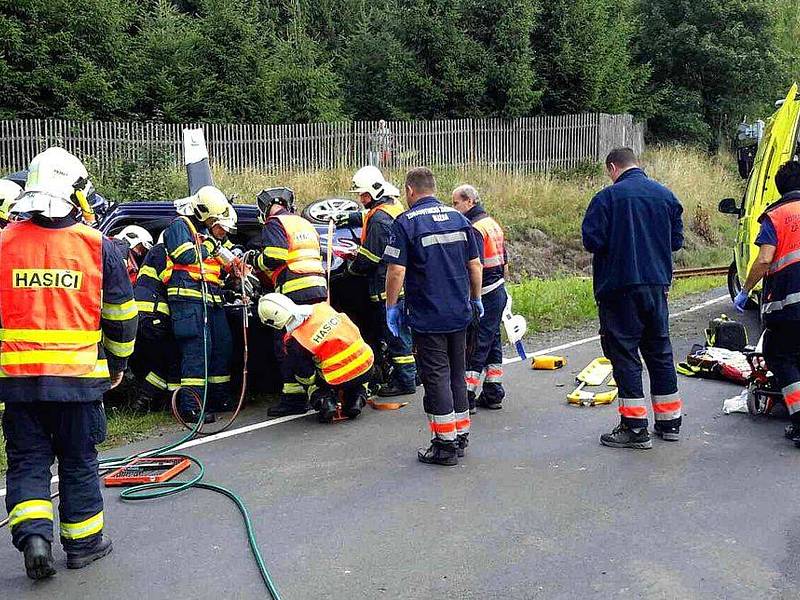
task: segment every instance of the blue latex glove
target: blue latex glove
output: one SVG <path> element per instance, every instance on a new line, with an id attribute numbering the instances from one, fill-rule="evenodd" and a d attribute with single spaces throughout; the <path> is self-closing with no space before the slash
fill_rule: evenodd
<path id="1" fill-rule="evenodd" d="M 391 306 L 387 304 L 386 309 L 386 319 L 388 328 L 394 337 L 400 337 L 400 332 L 402 325 L 402 317 L 401 304 L 399 303 Z"/>
<path id="2" fill-rule="evenodd" d="M 744 313 L 746 305 L 749 299 L 749 294 L 743 290 L 738 293 L 733 302 L 735 309 L 740 312 Z"/>
<path id="3" fill-rule="evenodd" d="M 479 318 L 483 317 L 485 312 L 481 298 L 471 299 L 470 301 L 474 310 L 477 312 Z"/>

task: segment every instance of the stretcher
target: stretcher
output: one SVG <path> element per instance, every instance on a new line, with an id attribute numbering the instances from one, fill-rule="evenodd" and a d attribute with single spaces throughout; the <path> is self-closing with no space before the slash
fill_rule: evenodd
<path id="1" fill-rule="evenodd" d="M 567 402 L 579 406 L 586 406 L 607 405 L 615 401 L 618 395 L 618 390 L 612 375 L 612 364 L 607 358 L 599 357 L 591 361 L 576 377 L 578 384 L 574 391 L 567 395 Z M 607 390 L 594 392 L 585 390 L 584 387 L 599 387 L 602 386 L 612 388 Z"/>

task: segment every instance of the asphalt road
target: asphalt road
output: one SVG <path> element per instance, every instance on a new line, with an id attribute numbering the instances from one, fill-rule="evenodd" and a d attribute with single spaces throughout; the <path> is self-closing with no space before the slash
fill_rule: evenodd
<path id="1" fill-rule="evenodd" d="M 368 411 L 357 421 L 324 426 L 309 417 L 206 444 L 190 450 L 207 465 L 207 479 L 233 488 L 244 496 L 255 521 L 261 549 L 285 599 L 354 599 L 715 598 L 797 598 L 800 593 L 800 452 L 782 437 L 783 421 L 722 414 L 722 401 L 740 391 L 734 384 L 680 378 L 685 405 L 683 440 L 678 444 L 656 440 L 650 451 L 615 450 L 599 446 L 598 436 L 618 421 L 614 406 L 578 409 L 564 403 L 575 374 L 600 352 L 596 341 L 565 351 L 570 366 L 555 372 L 534 372 L 522 363 L 507 366 L 507 399 L 504 410 L 476 414 L 467 458 L 456 468 L 427 467 L 416 461 L 416 448 L 429 441 L 419 393 L 411 405 L 397 412 Z M 125 504 L 106 490 L 107 532 L 114 538 L 115 550 L 109 557 L 81 571 L 66 571 L 62 550 L 55 549 L 60 572 L 51 580 L 34 584 L 25 578 L 21 557 L 8 542 L 0 545 L 0 599 L 46 598 L 251 599 L 266 596 L 247 546 L 239 516 L 230 501 L 207 491 L 191 491 L 178 497 L 140 504 Z M 708 307 L 672 321 L 676 358 L 685 355 L 710 317 L 731 309 L 728 303 Z M 596 333 L 590 328 L 528 342 L 534 349 Z M 250 412 L 241 422 L 257 421 L 263 416 Z"/>

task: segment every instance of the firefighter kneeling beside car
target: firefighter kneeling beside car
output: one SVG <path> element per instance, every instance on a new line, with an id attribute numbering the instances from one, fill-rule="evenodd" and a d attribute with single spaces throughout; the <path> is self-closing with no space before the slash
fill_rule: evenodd
<path id="1" fill-rule="evenodd" d="M 311 406 L 319 411 L 319 422 L 331 422 L 336 414 L 337 396 L 341 395 L 343 413 L 346 417 L 357 418 L 367 401 L 367 388 L 374 359 L 373 352 L 363 339 L 357 327 L 345 314 L 336 312 L 329 304 L 298 305 L 282 294 L 271 293 L 261 297 L 258 307 L 259 318 L 267 325 L 279 330 L 285 329 L 286 360 L 290 362 L 297 381 L 306 391 Z"/>

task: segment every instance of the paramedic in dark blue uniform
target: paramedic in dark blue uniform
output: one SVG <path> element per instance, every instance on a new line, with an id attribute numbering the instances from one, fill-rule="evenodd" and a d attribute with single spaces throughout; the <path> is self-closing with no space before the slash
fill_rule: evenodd
<path id="1" fill-rule="evenodd" d="M 456 465 L 467 447 L 470 422 L 465 380 L 466 331 L 474 315 L 480 317 L 483 313 L 481 298 L 482 267 L 471 223 L 454 208 L 443 205 L 434 195 L 436 191 L 435 178 L 429 169 L 422 167 L 410 170 L 406 176 L 405 189 L 410 209 L 396 218 L 383 258 L 388 265 L 386 285 L 387 297 L 387 324 L 395 336 L 405 321 L 412 331 L 418 354 L 418 369 L 424 388 L 424 406 L 433 436 L 430 447 L 418 453 L 419 461 L 430 464 Z M 400 290 L 405 281 L 405 301 L 399 301 Z"/>
<path id="2" fill-rule="evenodd" d="M 672 279 L 672 253 L 683 246 L 682 205 L 670 190 L 648 177 L 638 165 L 633 151 L 628 148 L 611 150 L 606 159 L 607 172 L 613 183 L 594 196 L 587 209 L 582 226 L 583 245 L 593 256 L 593 285 L 599 313 L 601 342 L 605 355 L 611 362 L 619 393 L 620 424 L 610 433 L 601 436 L 601 443 L 610 447 L 644 449 L 653 447 L 648 430 L 647 407 L 643 393 L 641 353 L 649 371 L 651 399 L 655 419 L 654 432 L 665 440 L 678 442 L 682 403 L 679 395 L 669 332 L 667 295 Z"/>

